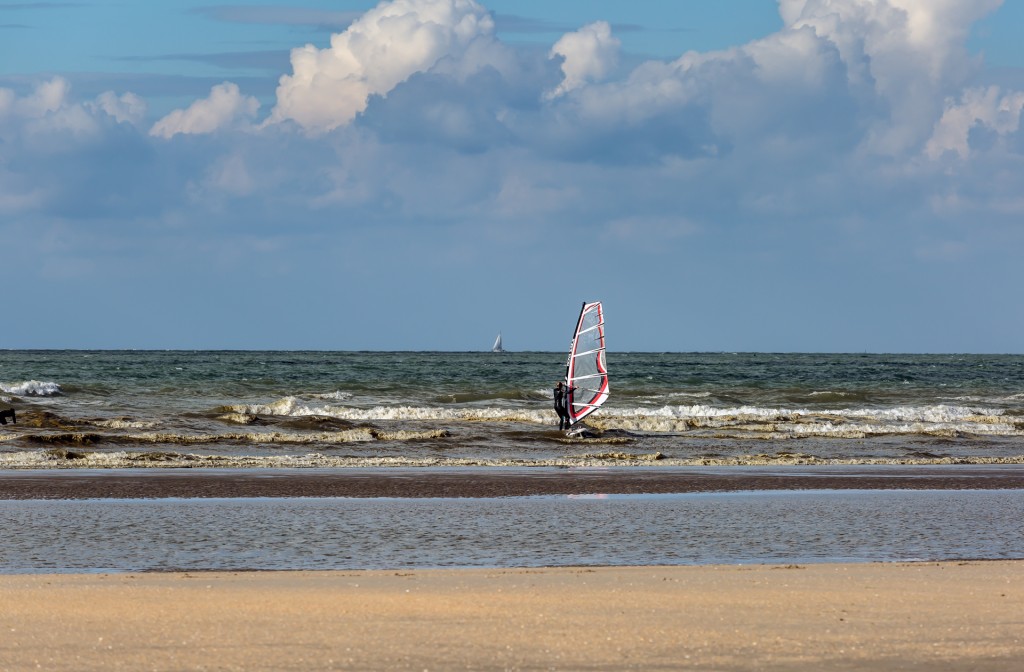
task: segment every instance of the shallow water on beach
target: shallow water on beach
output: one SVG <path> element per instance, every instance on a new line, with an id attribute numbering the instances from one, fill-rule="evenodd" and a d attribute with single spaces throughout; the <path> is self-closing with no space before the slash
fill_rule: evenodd
<path id="1" fill-rule="evenodd" d="M 565 372 L 563 353 L 513 352 L 500 353 L 49 351 L 0 351 L 0 408 L 15 408 L 19 423 L 0 426 L 0 468 L 206 467 L 509 466 L 644 464 L 1001 463 L 1024 463 L 1024 355 L 910 355 L 695 353 L 608 353 L 612 397 L 590 418 L 588 439 L 572 440 L 555 430 L 550 387 Z"/>
<path id="2" fill-rule="evenodd" d="M 6 536 L 0 550 L 0 573 L 205 570 L 312 570 L 610 565 L 661 565 L 841 562 L 1024 558 L 1024 491 L 873 491 L 794 491 L 659 495 L 605 495 L 471 499 L 270 499 L 6 501 L 0 509 L 0 527 Z"/>

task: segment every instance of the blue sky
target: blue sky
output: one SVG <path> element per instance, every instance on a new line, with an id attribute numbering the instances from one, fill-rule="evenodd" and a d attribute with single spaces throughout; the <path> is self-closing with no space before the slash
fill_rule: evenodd
<path id="1" fill-rule="evenodd" d="M 0 316 L 0 348 L 160 348 L 486 349 L 500 329 L 508 349 L 562 350 L 582 300 L 605 301 L 611 350 L 962 352 L 1023 352 L 1024 249 L 1024 47 L 1024 4 L 984 0 L 781 0 L 586 2 L 434 0 L 277 2 L 0 2 L 0 231 L 7 288 Z"/>

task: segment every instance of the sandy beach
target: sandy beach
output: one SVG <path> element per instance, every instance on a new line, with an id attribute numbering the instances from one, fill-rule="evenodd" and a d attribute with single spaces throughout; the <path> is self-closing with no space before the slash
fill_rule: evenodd
<path id="1" fill-rule="evenodd" d="M 550 669 L 573 670 L 664 669 L 733 670 L 1011 670 L 1024 666 L 1024 561 L 988 562 L 661 567 L 322 572 L 115 574 L 103 575 L 0 575 L 0 670 L 68 670 Z"/>

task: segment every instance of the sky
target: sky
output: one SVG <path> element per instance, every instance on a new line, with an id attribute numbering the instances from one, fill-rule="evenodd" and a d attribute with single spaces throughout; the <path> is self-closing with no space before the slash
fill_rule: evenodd
<path id="1" fill-rule="evenodd" d="M 564 350 L 582 301 L 604 301 L 609 351 L 912 352 L 1024 353 L 1024 128 L 1024 3 L 995 0 L 635 0 L 435 0 L 259 2 L 0 2 L 0 266 L 5 280 L 0 309 L 0 348 L 485 350 L 500 330 L 508 350 Z"/>

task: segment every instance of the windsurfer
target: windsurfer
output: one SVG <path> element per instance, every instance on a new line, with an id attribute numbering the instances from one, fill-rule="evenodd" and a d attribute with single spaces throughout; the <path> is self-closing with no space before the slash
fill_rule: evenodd
<path id="1" fill-rule="evenodd" d="M 569 393 L 577 389 L 576 387 L 568 388 L 559 380 L 554 389 L 554 408 L 559 418 L 559 429 L 569 429 L 572 424 L 567 408 L 567 402 Z"/>

